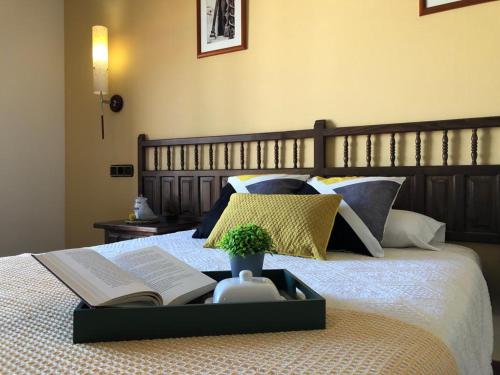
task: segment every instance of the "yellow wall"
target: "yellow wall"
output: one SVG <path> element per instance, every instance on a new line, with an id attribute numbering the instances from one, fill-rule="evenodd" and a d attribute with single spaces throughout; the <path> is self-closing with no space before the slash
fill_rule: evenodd
<path id="1" fill-rule="evenodd" d="M 0 0 L 0 209 L 0 256 L 14 255 L 25 252 L 49 251 L 64 248 L 65 229 L 64 188 L 65 181 L 64 170 L 65 157 L 64 150 L 64 12 L 64 0 Z"/>
<path id="2" fill-rule="evenodd" d="M 136 179 L 112 179 L 107 175 L 110 163 L 136 163 L 136 137 L 140 133 L 157 138 L 298 129 L 311 127 L 317 118 L 331 119 L 339 126 L 496 115 L 500 115 L 500 2 L 492 2 L 419 18 L 417 0 L 249 0 L 249 50 L 198 60 L 196 56 L 196 0 L 65 0 L 66 44 L 67 246 L 82 246 L 102 242 L 102 232 L 91 229 L 94 221 L 124 217 L 130 210 L 136 191 Z M 110 89 L 125 96 L 125 109 L 119 114 L 106 113 L 106 140 L 100 140 L 97 99 L 92 93 L 92 81 L 90 28 L 92 24 L 106 24 L 110 31 Z M 484 161 L 500 163 L 500 156 L 492 151 L 500 144 L 499 132 L 481 134 L 482 156 Z M 461 149 L 452 148 L 453 160 L 466 162 L 469 152 L 465 140 Z M 433 143 L 439 160 L 439 142 Z M 386 162 L 385 154 L 378 158 L 381 164 Z M 411 146 L 405 151 L 411 159 Z"/>

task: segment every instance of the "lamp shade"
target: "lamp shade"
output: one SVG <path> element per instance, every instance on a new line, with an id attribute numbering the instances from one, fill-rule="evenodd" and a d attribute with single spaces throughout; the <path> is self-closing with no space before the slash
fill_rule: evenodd
<path id="1" fill-rule="evenodd" d="M 93 69 L 93 80 L 94 94 L 100 94 L 104 95 L 108 94 L 108 29 L 104 26 L 92 26 L 92 47 Z"/>

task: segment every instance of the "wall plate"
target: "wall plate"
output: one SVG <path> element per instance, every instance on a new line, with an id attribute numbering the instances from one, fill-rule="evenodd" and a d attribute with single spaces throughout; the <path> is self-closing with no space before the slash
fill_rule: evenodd
<path id="1" fill-rule="evenodd" d="M 128 164 L 126 165 L 111 165 L 110 168 L 110 173 L 111 177 L 133 177 L 134 173 L 134 169 L 133 165 Z"/>

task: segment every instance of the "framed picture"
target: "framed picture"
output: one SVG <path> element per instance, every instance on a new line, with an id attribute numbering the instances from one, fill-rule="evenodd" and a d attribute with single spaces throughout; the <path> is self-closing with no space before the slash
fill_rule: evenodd
<path id="1" fill-rule="evenodd" d="M 493 1 L 498 1 L 496 0 L 420 0 L 420 16 L 426 15 L 434 13 L 453 9 Z"/>
<path id="2" fill-rule="evenodd" d="M 197 46 L 198 58 L 231 52 L 243 50 L 247 48 L 247 0 L 197 0 Z"/>

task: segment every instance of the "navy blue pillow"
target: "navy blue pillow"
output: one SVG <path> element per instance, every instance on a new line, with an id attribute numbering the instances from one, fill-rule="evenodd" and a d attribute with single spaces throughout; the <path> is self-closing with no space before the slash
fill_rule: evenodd
<path id="1" fill-rule="evenodd" d="M 200 239 L 208 237 L 228 204 L 231 196 L 235 191 L 233 187 L 229 184 L 226 184 L 221 191 L 220 197 L 215 203 L 211 209 L 203 216 L 202 221 L 192 236 L 192 238 L 196 238 Z"/>

